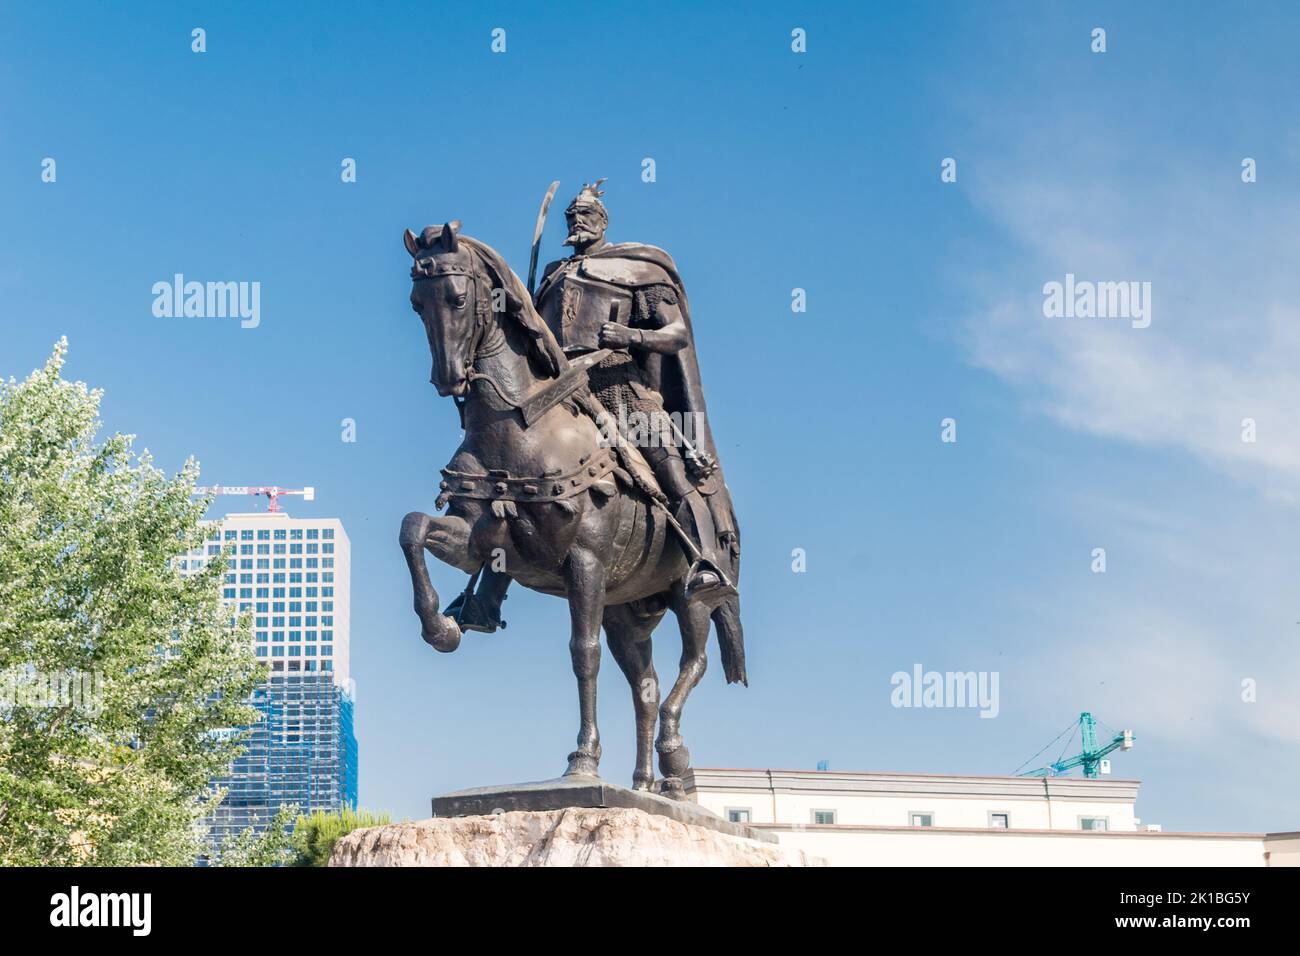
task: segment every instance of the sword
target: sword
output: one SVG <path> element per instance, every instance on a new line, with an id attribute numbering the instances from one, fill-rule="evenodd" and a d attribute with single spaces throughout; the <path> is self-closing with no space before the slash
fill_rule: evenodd
<path id="1" fill-rule="evenodd" d="M 527 289 L 531 298 L 534 292 L 534 287 L 540 244 L 549 207 L 558 188 L 560 181 L 553 181 L 543 199 L 536 222 L 531 251 L 527 282 Z"/>

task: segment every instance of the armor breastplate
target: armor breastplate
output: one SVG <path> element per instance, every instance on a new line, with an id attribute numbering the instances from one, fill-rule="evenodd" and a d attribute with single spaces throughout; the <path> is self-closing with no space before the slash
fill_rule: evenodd
<path id="1" fill-rule="evenodd" d="M 575 267 L 567 264 L 560 267 L 564 273 L 549 285 L 539 305 L 542 317 L 566 353 L 579 353 L 598 349 L 600 327 L 607 322 L 628 325 L 632 310 L 632 296 L 628 289 L 595 279 L 586 274 L 583 262 Z"/>

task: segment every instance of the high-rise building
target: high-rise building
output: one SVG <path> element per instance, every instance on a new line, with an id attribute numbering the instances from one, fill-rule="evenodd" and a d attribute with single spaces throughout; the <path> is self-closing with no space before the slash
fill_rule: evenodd
<path id="1" fill-rule="evenodd" d="M 330 518 L 297 519 L 278 511 L 230 514 L 224 520 L 209 522 L 205 545 L 178 558 L 183 573 L 194 573 L 229 550 L 221 594 L 233 615 L 251 614 L 253 649 L 268 670 L 252 701 L 264 718 L 254 726 L 228 776 L 213 782 L 229 791 L 210 821 L 210 837 L 214 844 L 251 826 L 260 831 L 283 804 L 296 804 L 302 813 L 357 806 L 357 748 L 353 725 L 354 686 L 349 674 L 349 613 L 350 543 L 340 521 Z"/>

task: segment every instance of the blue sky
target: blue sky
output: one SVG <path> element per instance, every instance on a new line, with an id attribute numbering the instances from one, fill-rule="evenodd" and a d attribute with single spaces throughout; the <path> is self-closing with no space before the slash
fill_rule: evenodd
<path id="1" fill-rule="evenodd" d="M 690 293 L 712 421 L 745 532 L 743 588 L 751 687 L 726 687 L 717 659 L 687 707 L 683 730 L 698 765 L 1010 773 L 1084 709 L 1139 734 L 1136 750 L 1116 757 L 1116 775 L 1144 780 L 1138 814 L 1171 830 L 1294 830 L 1300 784 L 1296 581 L 1300 551 L 1300 344 L 1295 234 L 1300 152 L 1294 10 L 1282 4 L 753 4 L 742 17 L 685 4 L 293 5 L 268 13 L 252 3 L 6 6 L 0 56 L 0 374 L 25 376 L 66 333 L 70 375 L 104 389 L 107 427 L 135 433 L 168 469 L 195 455 L 209 483 L 315 485 L 315 503 L 288 502 L 291 514 L 339 516 L 353 542 L 353 653 L 363 805 L 421 817 L 433 792 L 559 774 L 577 727 L 564 604 L 517 588 L 505 607 L 510 629 L 439 656 L 420 641 L 396 534 L 404 512 L 431 509 L 440 469 L 460 439 L 454 409 L 429 386 L 427 345 L 411 309 L 402 229 L 457 218 L 524 272 L 536 204 L 553 178 L 564 204 L 585 180 L 606 176 L 611 239 L 653 242 L 674 254 Z M 1153 282 L 1153 324 L 1043 318 L 1041 285 L 1065 277 Z M 179 271 L 191 279 L 260 281 L 262 323 L 153 317 L 151 285 Z M 1000 673 L 1000 713 L 892 708 L 890 675 L 912 667 Z M 631 776 L 631 709 L 622 677 L 607 654 L 600 685 L 605 776 L 623 783 Z M 660 675 L 675 674 L 676 632 L 667 625 L 656 642 Z M 545 233 L 544 260 L 562 254 L 558 215 Z M 444 596 L 464 583 L 457 571 L 432 569 Z M 808 53 L 790 52 L 791 28 L 807 29 Z M 957 158 L 958 182 L 940 183 L 942 158 Z M 808 312 L 790 312 L 791 288 L 807 289 Z M 507 53 L 489 52 L 492 28 L 507 29 Z M 1107 53 L 1089 52 L 1094 26 L 1107 29 Z M 958 442 L 939 442 L 944 417 L 958 420 Z M 1242 157 L 1258 161 L 1258 182 L 1241 183 Z M 1258 442 L 1240 442 L 1242 418 L 1257 419 Z M 207 29 L 207 53 L 190 52 L 192 28 Z M 340 182 L 342 158 L 356 159 L 358 182 Z M 41 182 L 42 158 L 57 160 L 57 183 Z M 341 442 L 341 419 L 356 419 L 357 443 Z M 806 549 L 807 573 L 791 572 L 791 549 Z M 656 159 L 657 182 L 640 181 L 642 158 Z M 1107 573 L 1090 571 L 1095 547 L 1107 549 Z"/>

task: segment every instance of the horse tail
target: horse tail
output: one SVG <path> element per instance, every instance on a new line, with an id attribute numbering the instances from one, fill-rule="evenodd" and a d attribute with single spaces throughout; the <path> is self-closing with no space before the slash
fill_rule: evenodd
<path id="1" fill-rule="evenodd" d="M 719 605 L 713 612 L 711 616 L 717 632 L 724 672 L 728 683 L 741 683 L 748 687 L 745 656 L 743 629 L 739 612 L 739 596 L 734 596 Z"/>

